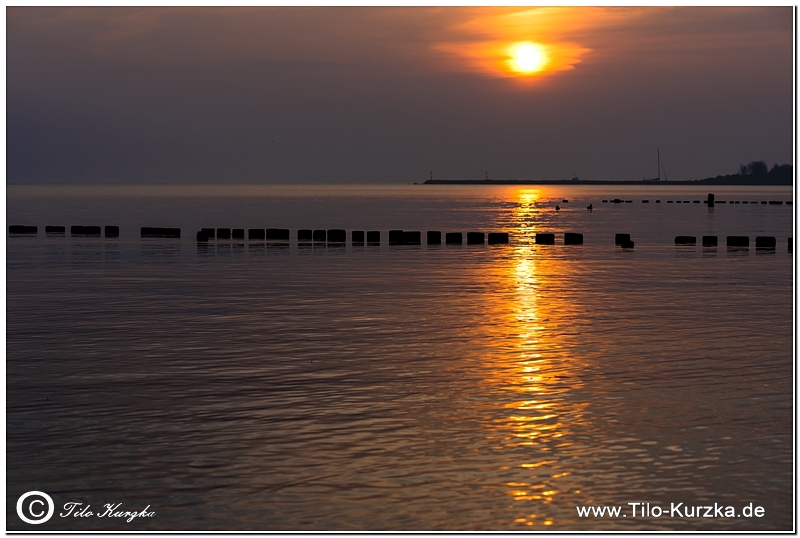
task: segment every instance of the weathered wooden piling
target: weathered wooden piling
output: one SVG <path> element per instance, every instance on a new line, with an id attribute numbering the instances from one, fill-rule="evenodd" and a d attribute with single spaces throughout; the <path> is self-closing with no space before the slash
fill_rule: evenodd
<path id="1" fill-rule="evenodd" d="M 771 236 L 757 236 L 755 239 L 755 245 L 756 249 L 767 249 L 774 250 L 776 247 L 776 238 Z"/>
<path id="2" fill-rule="evenodd" d="M 346 243 L 346 230 L 342 229 L 331 229 L 327 231 L 327 243 Z"/>
<path id="3" fill-rule="evenodd" d="M 564 233 L 564 245 L 581 245 L 584 243 L 583 234 L 579 233 Z"/>
<path id="4" fill-rule="evenodd" d="M 216 237 L 216 232 L 214 228 L 201 228 L 201 231 L 205 233 L 206 237 L 209 239 L 215 239 Z"/>
<path id="5" fill-rule="evenodd" d="M 248 241 L 264 241 L 266 237 L 265 229 L 248 229 Z"/>
<path id="6" fill-rule="evenodd" d="M 615 235 L 615 243 L 616 245 L 620 245 L 625 241 L 630 241 L 630 234 L 618 233 L 616 234 Z"/>
<path id="7" fill-rule="evenodd" d="M 467 245 L 474 245 L 478 244 L 483 245 L 485 244 L 485 234 L 482 232 L 467 232 Z"/>
<path id="8" fill-rule="evenodd" d="M 535 244 L 551 245 L 555 245 L 555 233 L 537 233 L 535 236 Z"/>
<path id="9" fill-rule="evenodd" d="M 702 236 L 702 246 L 705 247 L 717 247 L 718 245 L 718 239 L 716 235 L 710 235 L 706 236 Z"/>
<path id="10" fill-rule="evenodd" d="M 421 231 L 403 231 L 403 244 L 408 245 L 421 245 Z"/>
<path id="11" fill-rule="evenodd" d="M 793 246 L 792 238 L 790 236 L 788 239 L 788 251 L 791 252 L 792 252 Z"/>
<path id="12" fill-rule="evenodd" d="M 231 232 L 230 228 L 218 228 L 216 231 L 216 238 L 219 240 L 229 240 L 231 237 Z"/>
<path id="13" fill-rule="evenodd" d="M 106 238 L 118 238 L 119 236 L 119 227 L 117 226 L 105 226 L 104 229 L 104 234 Z"/>
<path id="14" fill-rule="evenodd" d="M 461 232 L 447 232 L 445 235 L 445 244 L 456 244 L 460 245 L 463 244 L 463 236 Z"/>
<path id="15" fill-rule="evenodd" d="M 427 231 L 427 238 L 426 240 L 428 245 L 441 245 L 441 231 Z"/>
<path id="16" fill-rule="evenodd" d="M 66 230 L 67 229 L 63 226 L 45 226 L 45 233 L 48 234 L 57 234 L 64 235 Z"/>
<path id="17" fill-rule="evenodd" d="M 245 236 L 245 230 L 243 229 L 232 229 L 231 234 L 232 239 L 235 240 L 244 240 Z"/>
<path id="18" fill-rule="evenodd" d="M 487 236 L 487 241 L 489 245 L 498 244 L 509 244 L 509 234 L 506 232 L 490 232 Z"/>
<path id="19" fill-rule="evenodd" d="M 196 239 L 198 243 L 207 242 L 209 238 L 206 229 L 202 229 L 196 233 Z"/>
<path id="20" fill-rule="evenodd" d="M 421 232 L 419 231 L 389 230 L 389 245 L 421 245 Z"/>
<path id="21" fill-rule="evenodd" d="M 403 230 L 389 230 L 389 245 L 399 245 L 403 244 L 404 238 L 404 234 Z"/>
<path id="22" fill-rule="evenodd" d="M 749 236 L 727 236 L 727 247 L 749 247 Z"/>
<path id="23" fill-rule="evenodd" d="M 352 244 L 363 244 L 365 240 L 365 235 L 364 231 L 352 231 L 351 234 L 351 240 Z"/>
<path id="24" fill-rule="evenodd" d="M 38 234 L 38 226 L 16 225 L 9 225 L 9 234 Z"/>
<path id="25" fill-rule="evenodd" d="M 181 228 L 148 227 L 141 227 L 140 233 L 142 238 L 180 238 Z"/>
<path id="26" fill-rule="evenodd" d="M 324 230 L 313 230 L 313 241 L 316 242 L 326 242 L 327 240 L 327 231 L 323 229 Z"/>
<path id="27" fill-rule="evenodd" d="M 372 244 L 380 244 L 381 242 L 381 235 L 380 231 L 367 231 L 367 243 Z"/>
<path id="28" fill-rule="evenodd" d="M 708 193 L 708 194 L 707 198 L 705 202 L 709 207 L 713 207 L 715 202 L 715 195 L 712 193 Z"/>
<path id="29" fill-rule="evenodd" d="M 71 226 L 70 231 L 72 236 L 92 236 L 99 237 L 101 234 L 101 226 Z"/>
<path id="30" fill-rule="evenodd" d="M 290 229 L 284 229 L 270 228 L 266 230 L 266 240 L 271 241 L 290 241 Z"/>
<path id="31" fill-rule="evenodd" d="M 675 240 L 675 245 L 696 245 L 696 236 L 676 236 L 674 242 Z"/>
<path id="32" fill-rule="evenodd" d="M 313 239 L 313 231 L 309 229 L 299 229 L 297 235 L 298 242 L 311 242 Z"/>

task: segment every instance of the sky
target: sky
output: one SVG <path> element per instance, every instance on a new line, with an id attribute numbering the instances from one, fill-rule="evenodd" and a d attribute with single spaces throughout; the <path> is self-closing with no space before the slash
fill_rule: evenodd
<path id="1" fill-rule="evenodd" d="M 638 179 L 656 177 L 658 147 L 668 179 L 694 179 L 738 172 L 739 164 L 764 159 L 769 165 L 793 162 L 793 12 L 791 7 L 640 7 L 380 7 L 110 8 L 10 7 L 6 8 L 7 184 L 65 184 L 412 183 L 429 179 L 561 179 Z"/>

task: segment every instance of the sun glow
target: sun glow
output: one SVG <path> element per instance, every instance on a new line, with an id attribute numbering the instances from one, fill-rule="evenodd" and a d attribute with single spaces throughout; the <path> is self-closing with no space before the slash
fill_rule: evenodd
<path id="1" fill-rule="evenodd" d="M 600 8 L 537 7 L 524 9 L 512 8 L 482 8 L 469 11 L 470 16 L 447 29 L 441 40 L 432 45 L 434 49 L 450 58 L 449 68 L 479 73 L 485 76 L 515 79 L 523 83 L 521 87 L 529 88 L 537 86 L 553 75 L 575 69 L 593 49 L 580 43 L 595 31 L 631 18 L 638 12 Z"/>
<path id="2" fill-rule="evenodd" d="M 526 75 L 532 75 L 544 69 L 547 63 L 547 56 L 543 46 L 538 44 L 525 42 L 517 44 L 511 47 L 510 52 L 510 66 L 512 70 L 518 73 Z"/>

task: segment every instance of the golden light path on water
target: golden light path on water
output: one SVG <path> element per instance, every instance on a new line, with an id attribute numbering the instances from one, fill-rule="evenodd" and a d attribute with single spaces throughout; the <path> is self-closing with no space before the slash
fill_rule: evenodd
<path id="1" fill-rule="evenodd" d="M 526 479 L 505 482 L 505 493 L 519 504 L 514 522 L 527 527 L 550 526 L 556 523 L 554 513 L 562 513 L 563 507 L 547 510 L 558 496 L 568 493 L 580 494 L 580 489 L 568 478 L 572 473 L 562 465 L 566 453 L 572 452 L 571 430 L 586 404 L 570 401 L 569 393 L 579 386 L 575 372 L 579 359 L 570 355 L 570 347 L 564 341 L 564 327 L 577 308 L 566 298 L 552 289 L 558 280 L 570 280 L 570 260 L 541 254 L 534 239 L 539 227 L 538 191 L 526 189 L 518 192 L 518 203 L 513 216 L 520 240 L 507 264 L 500 264 L 491 280 L 497 280 L 504 293 L 491 295 L 490 314 L 501 322 L 492 325 L 491 342 L 499 348 L 490 361 L 487 382 L 504 393 L 502 416 L 491 425 L 490 438 L 505 450 L 515 451 L 512 459 L 520 458 L 518 465 Z"/>

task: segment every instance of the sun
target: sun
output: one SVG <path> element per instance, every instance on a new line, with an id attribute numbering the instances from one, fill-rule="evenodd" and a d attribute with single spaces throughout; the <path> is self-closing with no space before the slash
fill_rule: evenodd
<path id="1" fill-rule="evenodd" d="M 547 56 L 543 47 L 539 44 L 527 42 L 514 44 L 510 50 L 510 54 L 511 58 L 510 63 L 512 70 L 520 74 L 527 75 L 532 75 L 542 70 L 545 66 L 547 62 Z"/>

